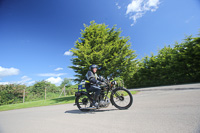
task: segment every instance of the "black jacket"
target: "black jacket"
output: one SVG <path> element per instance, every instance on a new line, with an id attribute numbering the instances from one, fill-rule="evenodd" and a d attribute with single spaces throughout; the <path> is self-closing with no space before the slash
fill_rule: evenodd
<path id="1" fill-rule="evenodd" d="M 89 81 L 90 84 L 97 84 L 98 80 L 98 78 L 97 74 L 92 72 L 93 71 L 88 71 L 85 77 L 86 77 L 86 80 Z"/>

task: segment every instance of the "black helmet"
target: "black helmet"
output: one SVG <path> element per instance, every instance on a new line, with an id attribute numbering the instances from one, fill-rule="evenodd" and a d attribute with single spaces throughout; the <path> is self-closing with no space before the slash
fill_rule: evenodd
<path id="1" fill-rule="evenodd" d="M 88 68 L 92 71 L 93 68 L 98 68 L 98 66 L 94 64 L 92 65 Z"/>

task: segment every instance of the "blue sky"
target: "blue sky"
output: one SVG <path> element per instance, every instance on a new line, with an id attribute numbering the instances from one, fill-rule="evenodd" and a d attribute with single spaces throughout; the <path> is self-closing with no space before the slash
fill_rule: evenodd
<path id="1" fill-rule="evenodd" d="M 63 78 L 74 78 L 74 73 L 72 69 L 68 68 L 72 64 L 70 60 L 72 57 L 70 52 L 67 52 L 74 47 L 75 42 L 80 36 L 81 29 L 84 29 L 83 23 L 89 25 L 90 21 L 95 20 L 96 23 L 104 23 L 110 27 L 115 25 L 122 30 L 122 36 L 130 36 L 131 48 L 136 51 L 137 57 L 139 59 L 152 53 L 157 54 L 158 49 L 162 48 L 166 45 L 173 45 L 176 41 L 180 42 L 184 39 L 185 35 L 192 35 L 196 36 L 199 32 L 200 28 L 200 0 L 125 0 L 78 0 L 74 1 L 64 0 L 1 0 L 0 3 L 0 84 L 17 83 L 22 84 L 31 85 L 36 81 L 46 80 L 58 85 L 62 82 Z"/>

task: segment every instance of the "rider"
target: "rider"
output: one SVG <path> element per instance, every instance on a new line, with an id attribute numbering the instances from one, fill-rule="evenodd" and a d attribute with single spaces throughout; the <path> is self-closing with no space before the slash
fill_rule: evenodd
<path id="1" fill-rule="evenodd" d="M 96 73 L 97 71 L 98 66 L 94 64 L 90 66 L 90 69 L 87 73 L 85 77 L 86 77 L 85 88 L 86 86 L 87 91 L 91 92 L 95 92 L 93 103 L 93 106 L 98 107 L 98 105 L 97 100 L 100 93 L 101 89 L 99 85 L 103 84 L 100 82 L 103 81 L 103 78 L 99 78 Z"/>

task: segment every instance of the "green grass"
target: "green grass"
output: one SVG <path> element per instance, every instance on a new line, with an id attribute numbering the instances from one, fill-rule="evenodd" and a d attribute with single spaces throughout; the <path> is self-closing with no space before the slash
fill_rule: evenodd
<path id="1" fill-rule="evenodd" d="M 34 101 L 29 102 L 14 104 L 4 105 L 0 106 L 0 111 L 12 110 L 17 109 L 27 108 L 34 107 L 47 106 L 52 105 L 65 104 L 70 103 L 74 103 L 75 96 L 69 96 L 65 97 L 57 98 L 44 100 Z"/>
<path id="2" fill-rule="evenodd" d="M 139 91 L 130 91 L 133 96 L 135 94 Z"/>
<path id="3" fill-rule="evenodd" d="M 18 109 L 27 108 L 36 107 L 45 106 L 54 105 L 63 104 L 74 103 L 75 101 L 75 96 L 71 95 L 72 96 L 69 96 L 58 98 L 44 100 L 34 101 L 22 103 L 14 104 L 4 105 L 0 106 L 0 111 L 4 111 Z M 132 94 L 136 94 L 138 92 L 134 91 L 131 91 Z"/>

